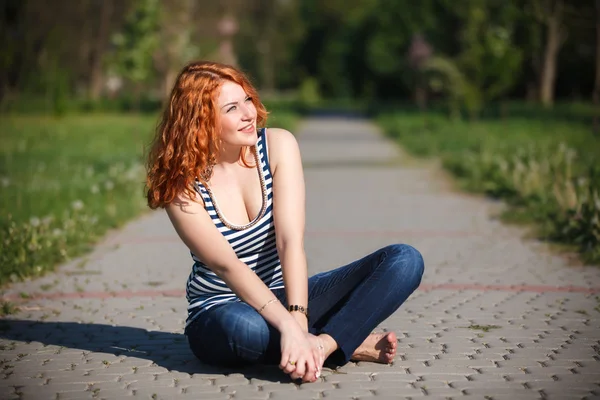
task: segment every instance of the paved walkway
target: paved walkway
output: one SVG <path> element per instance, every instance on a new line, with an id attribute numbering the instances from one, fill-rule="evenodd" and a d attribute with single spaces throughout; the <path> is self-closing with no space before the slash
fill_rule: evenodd
<path id="1" fill-rule="evenodd" d="M 381 329 L 394 330 L 399 336 L 399 354 L 393 365 L 349 364 L 336 371 L 325 371 L 320 383 L 295 385 L 276 368 L 265 367 L 231 370 L 210 368 L 193 359 L 182 333 L 186 305 L 183 288 L 191 263 L 187 250 L 179 241 L 163 212 L 151 213 L 109 236 L 90 256 L 63 266 L 58 273 L 5 290 L 6 298 L 19 298 L 20 311 L 0 322 L 0 399 L 118 399 L 130 396 L 149 399 L 315 399 L 412 398 L 416 397 L 457 398 L 467 395 L 493 399 L 600 399 L 600 268 L 575 266 L 549 252 L 543 245 L 521 239 L 522 231 L 502 225 L 491 217 L 499 205 L 449 190 L 433 169 L 406 164 L 397 149 L 381 137 L 372 125 L 360 120 L 322 119 L 305 121 L 299 134 L 305 165 L 308 201 L 306 247 L 311 274 L 344 264 L 389 243 L 404 242 L 421 249 L 427 265 L 422 286 L 399 311 L 381 325 Z"/>

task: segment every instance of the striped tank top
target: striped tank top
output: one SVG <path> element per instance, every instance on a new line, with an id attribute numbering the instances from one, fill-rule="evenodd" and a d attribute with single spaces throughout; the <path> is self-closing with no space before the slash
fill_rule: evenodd
<path id="1" fill-rule="evenodd" d="M 258 171 L 266 189 L 266 201 L 256 219 L 245 226 L 236 226 L 232 229 L 225 225 L 217 212 L 218 203 L 203 184 L 196 180 L 195 190 L 203 197 L 205 208 L 220 232 L 228 241 L 239 259 L 255 272 L 264 283 L 271 289 L 284 288 L 280 262 L 276 247 L 276 238 L 273 217 L 273 212 L 272 178 L 267 153 L 266 128 L 258 130 L 258 140 L 254 150 L 259 161 Z M 215 273 L 210 270 L 201 260 L 191 253 L 194 263 L 186 285 L 186 297 L 188 301 L 188 309 L 187 326 L 204 311 L 218 304 L 240 300 Z M 262 209 L 265 208 L 264 215 Z"/>

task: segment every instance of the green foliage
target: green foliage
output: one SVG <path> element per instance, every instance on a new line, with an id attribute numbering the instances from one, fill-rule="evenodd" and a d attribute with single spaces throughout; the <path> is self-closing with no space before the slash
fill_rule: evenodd
<path id="1" fill-rule="evenodd" d="M 44 97 L 32 95 L 21 95 L 13 101 L 3 104 L 1 111 L 6 114 L 30 115 L 51 114 L 58 116 L 66 114 L 97 113 L 110 113 L 129 112 L 134 111 L 153 114 L 159 111 L 162 105 L 159 99 L 149 96 L 149 94 L 142 93 L 138 98 L 134 98 L 133 94 L 129 92 L 125 92 L 121 95 L 114 98 L 101 98 L 94 100 L 88 97 L 66 96 L 61 98 L 61 112 L 57 114 L 55 111 L 55 106 Z"/>
<path id="2" fill-rule="evenodd" d="M 320 102 L 321 98 L 318 81 L 312 77 L 304 79 L 299 89 L 299 101 L 301 106 L 309 109 L 315 106 Z"/>
<path id="3" fill-rule="evenodd" d="M 468 0 L 458 8 L 451 0 L 429 0 L 416 3 L 405 0 L 389 2 L 379 0 L 367 1 L 355 0 L 351 5 L 336 1 L 321 5 L 314 2 L 303 3 L 304 11 L 311 19 L 308 25 L 309 43 L 313 49 L 311 53 L 317 55 L 318 67 L 308 71 L 319 80 L 326 96 L 373 96 L 372 92 L 375 87 L 375 97 L 399 97 L 398 91 L 412 91 L 416 81 L 423 78 L 407 60 L 412 38 L 419 33 L 433 48 L 435 59 L 430 61 L 430 71 L 435 71 L 439 79 L 435 84 L 445 83 L 440 92 L 449 97 L 454 111 L 463 106 L 473 118 L 478 115 L 486 103 L 504 95 L 513 88 L 520 78 L 523 61 L 523 51 L 517 43 L 515 34 L 518 27 L 527 23 L 523 12 L 516 2 Z M 449 35 L 448 30 L 457 30 L 457 35 Z"/>
<path id="4" fill-rule="evenodd" d="M 512 219 L 517 215 L 538 225 L 540 237 L 578 247 L 584 259 L 600 264 L 600 168 L 596 165 L 600 155 L 600 144 L 587 126 L 574 122 L 548 121 L 514 118 L 505 121 L 489 120 L 469 124 L 458 121 L 450 123 L 440 115 L 429 114 L 425 119 L 423 115 L 392 113 L 380 116 L 379 121 L 387 133 L 396 138 L 409 150 L 419 155 L 441 157 L 445 168 L 454 174 L 465 189 L 505 200 L 511 207 Z"/>
<path id="5" fill-rule="evenodd" d="M 144 164 L 145 146 L 149 143 L 156 121 L 156 116 L 124 115 L 103 115 L 69 116 L 59 119 L 36 116 L 17 116 L 5 117 L 0 132 L 0 189 L 4 195 L 0 197 L 0 285 L 30 276 L 37 276 L 52 270 L 54 266 L 86 251 L 109 229 L 118 227 L 147 209 L 144 194 L 145 175 Z M 268 126 L 294 130 L 298 115 L 280 107 L 269 116 Z"/>
<path id="6" fill-rule="evenodd" d="M 4 317 L 5 316 L 14 314 L 18 312 L 19 308 L 13 303 L 8 301 L 2 300 L 0 300 L 0 317 Z"/>
<path id="7" fill-rule="evenodd" d="M 452 60 L 440 56 L 436 56 L 426 61 L 424 67 L 424 73 L 430 87 L 433 91 L 445 94 L 447 99 L 450 116 L 454 119 L 460 118 L 460 109 L 465 104 L 470 110 L 475 107 L 479 107 L 479 100 L 478 93 L 472 89 L 469 83 L 457 66 Z"/>
<path id="8" fill-rule="evenodd" d="M 153 62 L 152 55 L 159 44 L 159 19 L 160 3 L 156 0 L 139 0 L 129 16 L 122 31 L 114 35 L 112 39 L 115 51 L 110 63 L 114 72 L 133 82 L 139 83 L 147 81 L 151 76 L 153 69 Z"/>
<path id="9" fill-rule="evenodd" d="M 103 115 L 91 117 L 70 116 L 59 120 L 46 117 L 4 117 L 0 139 L 0 184 L 6 196 L 0 197 L 0 284 L 44 273 L 58 263 L 83 252 L 108 229 L 116 227 L 145 210 L 143 191 L 144 179 L 143 152 L 155 121 L 155 117 L 124 117 Z"/>
<path id="10" fill-rule="evenodd" d="M 453 98 L 460 98 L 471 117 L 477 117 L 486 103 L 503 95 L 515 85 L 518 80 L 524 52 L 515 42 L 515 30 L 521 14 L 515 4 L 497 1 L 469 0 L 461 7 L 456 7 L 455 3 L 447 1 L 446 6 L 449 12 L 454 13 L 460 22 L 461 29 L 459 36 L 460 51 L 456 56 L 451 58 L 440 56 L 430 62 L 429 68 L 442 73 L 450 84 L 446 91 Z"/>

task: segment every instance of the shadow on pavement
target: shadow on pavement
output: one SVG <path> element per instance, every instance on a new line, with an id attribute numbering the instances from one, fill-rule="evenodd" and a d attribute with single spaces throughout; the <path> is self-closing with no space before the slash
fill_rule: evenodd
<path id="1" fill-rule="evenodd" d="M 221 374 L 226 375 L 236 373 L 242 374 L 248 379 L 257 379 L 274 382 L 290 383 L 291 379 L 276 366 L 258 365 L 236 368 L 215 367 L 201 363 L 193 354 L 189 348 L 185 335 L 178 333 L 150 331 L 141 328 L 90 323 L 64 322 L 48 322 L 25 320 L 4 319 L 0 321 L 0 339 L 24 342 L 39 342 L 45 346 L 51 345 L 90 352 L 110 354 L 147 360 L 170 371 L 181 372 L 191 374 Z"/>

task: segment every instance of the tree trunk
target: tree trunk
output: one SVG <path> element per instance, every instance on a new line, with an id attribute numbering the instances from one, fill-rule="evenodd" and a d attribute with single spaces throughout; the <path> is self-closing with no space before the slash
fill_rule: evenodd
<path id="1" fill-rule="evenodd" d="M 537 102 L 539 98 L 538 89 L 538 83 L 534 81 L 530 82 L 528 82 L 526 86 L 526 98 L 527 102 L 531 103 L 535 103 Z"/>
<path id="2" fill-rule="evenodd" d="M 554 99 L 554 90 L 557 68 L 557 60 L 560 44 L 560 27 L 558 23 L 555 19 L 552 19 L 547 28 L 547 33 L 546 44 L 540 80 L 540 102 L 546 107 L 552 106 Z"/>
<path id="3" fill-rule="evenodd" d="M 102 57 L 104 53 L 107 40 L 111 30 L 109 28 L 113 5 L 111 0 L 105 0 L 101 2 L 101 8 L 99 26 L 92 51 L 91 63 L 90 86 L 90 95 L 91 99 L 96 100 L 101 96 L 104 78 L 102 62 Z"/>
<path id="4" fill-rule="evenodd" d="M 270 94 L 274 91 L 275 85 L 275 78 L 273 62 L 272 45 L 268 32 L 267 32 L 259 42 L 258 45 L 258 49 L 260 57 L 259 63 L 261 75 L 261 89 L 266 93 Z"/>
<path id="5" fill-rule="evenodd" d="M 562 0 L 557 0 L 554 4 L 553 8 L 546 17 L 546 44 L 544 52 L 543 61 L 540 79 L 540 101 L 545 107 L 549 107 L 553 105 L 555 84 L 557 73 L 557 62 L 559 50 L 563 43 L 565 38 L 565 34 L 562 22 L 563 18 L 564 4 Z"/>
<path id="6" fill-rule="evenodd" d="M 420 111 L 426 111 L 427 107 L 427 91 L 425 87 L 419 82 L 415 87 L 414 94 L 414 98 L 417 105 Z"/>
<path id="7" fill-rule="evenodd" d="M 600 0 L 596 0 L 596 56 L 595 83 L 592 98 L 595 106 L 595 110 L 593 124 L 593 130 L 596 135 L 600 134 L 600 90 Z"/>
<path id="8" fill-rule="evenodd" d="M 167 69 L 164 74 L 163 81 L 163 102 L 166 104 L 169 100 L 171 92 L 178 74 L 178 70 L 171 64 Z"/>

